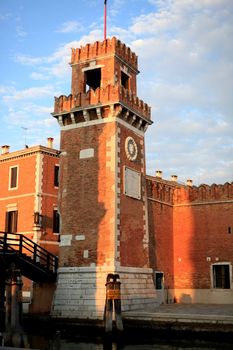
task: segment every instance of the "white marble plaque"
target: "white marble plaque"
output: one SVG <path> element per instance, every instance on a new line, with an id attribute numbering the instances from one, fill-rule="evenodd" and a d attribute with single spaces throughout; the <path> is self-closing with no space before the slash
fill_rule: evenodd
<path id="1" fill-rule="evenodd" d="M 125 196 L 126 195 L 136 199 L 141 199 L 141 174 L 138 172 L 132 169 L 125 167 L 124 189 Z"/>
<path id="2" fill-rule="evenodd" d="M 60 246 L 71 246 L 72 235 L 61 235 L 60 238 Z"/>
<path id="3" fill-rule="evenodd" d="M 76 235 L 75 238 L 75 240 L 80 241 L 85 240 L 85 235 Z"/>
<path id="4" fill-rule="evenodd" d="M 85 159 L 94 157 L 94 149 L 92 148 L 88 148 L 90 149 L 84 149 L 80 151 L 80 159 Z"/>

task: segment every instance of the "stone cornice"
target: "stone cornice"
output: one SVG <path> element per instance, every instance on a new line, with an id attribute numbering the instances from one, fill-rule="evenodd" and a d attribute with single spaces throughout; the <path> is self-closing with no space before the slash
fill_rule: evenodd
<path id="1" fill-rule="evenodd" d="M 16 159 L 28 157 L 37 153 L 47 154 L 48 155 L 54 157 L 59 157 L 59 150 L 49 148 L 44 146 L 39 145 L 37 146 L 32 147 L 17 151 L 11 152 L 4 154 L 0 155 L 0 163 L 13 160 Z"/>

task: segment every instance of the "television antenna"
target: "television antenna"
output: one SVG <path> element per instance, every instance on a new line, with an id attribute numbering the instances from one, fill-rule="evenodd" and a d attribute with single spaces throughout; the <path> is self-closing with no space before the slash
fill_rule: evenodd
<path id="1" fill-rule="evenodd" d="M 24 130 L 24 139 L 25 143 L 24 141 L 25 147 L 25 148 L 29 148 L 28 147 L 26 143 L 27 132 L 28 128 L 26 127 L 22 127 L 20 128 Z"/>

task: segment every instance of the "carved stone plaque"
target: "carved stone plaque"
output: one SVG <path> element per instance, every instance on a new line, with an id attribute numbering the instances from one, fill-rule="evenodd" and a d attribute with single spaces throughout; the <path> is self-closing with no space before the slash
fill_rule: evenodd
<path id="1" fill-rule="evenodd" d="M 71 246 L 72 235 L 61 235 L 60 238 L 60 246 Z"/>
<path id="2" fill-rule="evenodd" d="M 132 169 L 125 167 L 124 186 L 124 194 L 133 198 L 137 199 L 141 199 L 141 174 L 138 172 Z"/>

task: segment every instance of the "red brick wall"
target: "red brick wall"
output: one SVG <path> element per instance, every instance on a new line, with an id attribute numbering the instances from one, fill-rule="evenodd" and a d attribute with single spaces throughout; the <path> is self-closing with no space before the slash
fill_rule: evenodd
<path id="1" fill-rule="evenodd" d="M 202 204 L 193 206 L 177 207 L 174 210 L 174 246 L 175 288 L 210 288 L 210 265 L 217 262 L 231 262 L 233 265 L 233 255 L 232 251 L 233 241 L 233 234 L 228 234 L 228 227 L 233 226 L 233 203 L 221 203 L 217 204 Z M 212 260 L 207 261 L 207 257 Z"/>
<path id="2" fill-rule="evenodd" d="M 148 201 L 149 205 L 150 251 L 150 259 L 152 266 L 157 270 L 164 271 L 165 277 L 165 284 L 168 283 L 170 288 L 178 288 L 183 289 L 187 288 L 199 289 L 211 287 L 210 274 L 210 265 L 217 262 L 233 262 L 232 246 L 233 242 L 233 234 L 228 234 L 228 227 L 233 227 L 233 184 L 205 186 L 195 187 L 191 188 L 179 185 L 175 185 L 168 181 L 158 180 L 150 178 L 147 182 Z"/>
<path id="3" fill-rule="evenodd" d="M 159 184 L 152 182 L 147 180 L 148 211 L 149 223 L 149 247 L 150 265 L 154 270 L 163 272 L 164 276 L 165 288 L 174 288 L 174 254 L 173 247 L 174 243 L 173 238 L 173 210 L 172 206 L 171 201 L 167 201 L 166 204 L 162 203 L 162 199 L 165 198 L 166 191 L 164 187 Z M 157 200 L 159 201 L 153 201 L 153 199 Z"/>
<path id="4" fill-rule="evenodd" d="M 107 143 L 116 132 L 114 123 L 103 124 L 63 131 L 61 137 L 61 151 L 66 153 L 66 155 L 61 155 L 60 166 L 60 207 L 62 218 L 62 234 L 69 234 L 73 235 L 72 247 L 60 247 L 60 266 L 88 266 L 92 263 L 100 265 L 107 261 L 113 256 L 114 248 L 110 231 L 110 221 L 114 214 L 114 194 L 112 186 L 114 186 L 114 176 L 108 168 L 106 164 L 111 159 L 107 159 Z M 94 157 L 86 159 L 80 159 L 80 150 L 88 149 L 94 148 Z M 75 235 L 85 235 L 85 240 L 79 241 L 75 240 Z M 89 254 L 88 258 L 83 257 L 84 250 L 88 250 Z"/>
<path id="5" fill-rule="evenodd" d="M 144 138 L 137 135 L 126 127 L 120 125 L 120 186 L 121 190 L 120 207 L 120 250 L 121 266 L 144 267 L 148 266 L 148 247 L 143 247 L 143 240 L 146 233 L 145 228 L 146 222 L 143 207 L 145 210 L 145 203 L 143 199 L 145 195 L 145 172 L 144 161 L 145 163 L 144 154 Z M 124 194 L 124 166 L 128 167 L 140 173 L 141 175 L 141 200 L 135 199 Z M 137 145 L 138 153 L 136 160 L 132 161 L 127 158 L 125 150 L 125 141 L 128 136 L 132 136 Z"/>

